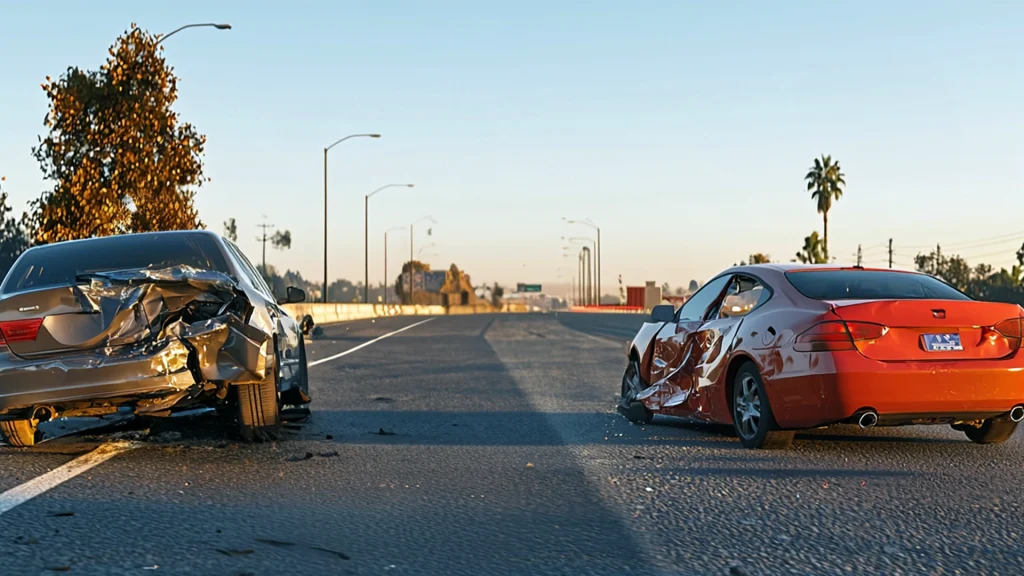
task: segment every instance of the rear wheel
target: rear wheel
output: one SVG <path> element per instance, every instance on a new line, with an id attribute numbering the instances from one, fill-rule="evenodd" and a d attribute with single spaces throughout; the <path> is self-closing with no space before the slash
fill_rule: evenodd
<path id="1" fill-rule="evenodd" d="M 10 420 L 6 421 L 0 421 L 0 433 L 7 444 L 16 447 L 30 447 L 35 444 L 38 431 L 36 421 L 32 420 Z"/>
<path id="2" fill-rule="evenodd" d="M 624 373 L 620 391 L 620 411 L 630 420 L 637 423 L 648 424 L 653 420 L 653 413 L 637 399 L 637 394 L 646 387 L 640 374 L 639 361 L 631 357 Z"/>
<path id="3" fill-rule="evenodd" d="M 247 442 L 253 442 L 272 441 L 278 438 L 280 427 L 280 419 L 278 395 L 278 382 L 276 345 L 275 344 L 274 365 L 267 367 L 266 377 L 260 383 L 237 385 L 238 399 L 238 419 L 239 429 L 242 439 Z"/>
<path id="4" fill-rule="evenodd" d="M 736 374 L 733 384 L 733 412 L 734 428 L 744 447 L 752 449 L 784 449 L 791 446 L 795 432 L 778 430 L 771 409 L 761 376 L 753 363 L 747 362 L 740 367 Z"/>
<path id="5" fill-rule="evenodd" d="M 980 427 L 969 426 L 964 429 L 966 436 L 972 441 L 979 444 L 997 444 L 1002 443 L 1011 438 L 1019 423 L 1006 420 L 986 419 Z"/>

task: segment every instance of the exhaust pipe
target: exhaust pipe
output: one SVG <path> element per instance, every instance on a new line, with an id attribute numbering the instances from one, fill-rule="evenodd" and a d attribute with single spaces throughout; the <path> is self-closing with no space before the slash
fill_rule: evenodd
<path id="1" fill-rule="evenodd" d="M 1012 408 L 1009 414 L 1011 421 L 1016 423 L 1024 420 L 1024 405 L 1019 405 Z"/>
<path id="2" fill-rule="evenodd" d="M 878 416 L 876 412 L 872 411 L 865 412 L 859 417 L 858 422 L 860 428 L 867 428 L 872 427 L 876 425 L 878 420 Z M 1022 408 L 1022 417 L 1024 417 L 1024 408 Z"/>

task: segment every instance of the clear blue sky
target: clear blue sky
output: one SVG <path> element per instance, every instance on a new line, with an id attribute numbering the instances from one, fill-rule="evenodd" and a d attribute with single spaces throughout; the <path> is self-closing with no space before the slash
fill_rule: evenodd
<path id="1" fill-rule="evenodd" d="M 216 231 L 228 217 L 238 218 L 243 249 L 258 258 L 257 225 L 263 218 L 294 235 L 291 252 L 268 252 L 268 262 L 319 279 L 322 259 L 322 147 L 353 132 L 382 132 L 382 140 L 351 140 L 332 150 L 330 159 L 331 277 L 363 278 L 363 194 L 386 183 L 414 181 L 415 190 L 389 189 L 371 200 L 371 280 L 382 277 L 382 231 L 431 214 L 438 220 L 432 240 L 418 232 L 417 245 L 436 242 L 434 267 L 456 262 L 478 281 L 554 281 L 560 267 L 571 274 L 576 258 L 562 258 L 561 237 L 589 232 L 562 224 L 560 217 L 589 217 L 602 226 L 605 287 L 621 273 L 627 283 L 701 280 L 757 250 L 787 262 L 820 221 L 801 179 L 815 155 L 825 152 L 841 160 L 848 188 L 830 215 L 831 251 L 848 261 L 862 242 L 867 263 L 882 263 L 884 241 L 894 237 L 898 263 L 910 265 L 918 246 L 939 243 L 974 260 L 1009 266 L 1024 236 L 1024 161 L 1024 4 L 1012 2 L 614 2 L 557 0 L 526 2 L 417 1 L 413 2 L 0 2 L 0 169 L 18 211 L 45 186 L 31 153 L 48 104 L 38 84 L 72 65 L 97 68 L 113 40 L 133 22 L 157 33 L 202 20 L 230 22 L 234 30 L 190 29 L 167 41 L 165 54 L 181 79 L 178 110 L 209 137 L 205 168 L 214 181 L 199 194 L 200 216 Z M 390 273 L 408 251 L 408 237 L 395 233 Z"/>

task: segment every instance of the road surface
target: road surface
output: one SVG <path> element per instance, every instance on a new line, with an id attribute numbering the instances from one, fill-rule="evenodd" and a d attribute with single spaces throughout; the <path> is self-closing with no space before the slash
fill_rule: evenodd
<path id="1" fill-rule="evenodd" d="M 861 430 L 841 427 L 798 436 L 792 451 L 746 451 L 727 431 L 665 418 L 647 426 L 632 425 L 615 412 L 625 344 L 641 316 L 550 314 L 439 317 L 397 333 L 425 318 L 396 317 L 326 327 L 326 338 L 309 344 L 314 417 L 271 445 L 246 445 L 224 441 L 218 422 L 209 419 L 60 437 L 28 450 L 0 447 L 0 562 L 4 574 L 35 574 L 69 569 L 72 574 L 723 574 L 1018 574 L 1024 564 L 1022 477 L 1024 446 L 1019 435 L 1003 446 L 976 446 L 946 427 Z M 72 462 L 82 464 L 93 466 L 67 478 L 41 475 Z"/>

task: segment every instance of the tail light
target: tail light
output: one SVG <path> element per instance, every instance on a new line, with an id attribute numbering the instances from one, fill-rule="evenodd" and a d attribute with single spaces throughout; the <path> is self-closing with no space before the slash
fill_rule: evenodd
<path id="1" fill-rule="evenodd" d="M 796 351 L 805 352 L 837 351 L 856 350 L 855 341 L 861 341 L 874 340 L 882 337 L 886 331 L 886 327 L 879 324 L 860 322 L 826 321 L 816 325 L 799 335 L 796 339 L 794 347 Z"/>
<path id="2" fill-rule="evenodd" d="M 1001 321 L 994 326 L 993 330 L 1006 339 L 1012 349 L 1016 350 L 1020 348 L 1022 336 L 1022 319 L 1018 317 Z"/>
<path id="3" fill-rule="evenodd" d="M 33 318 L 31 319 L 17 320 L 0 322 L 0 332 L 7 343 L 19 341 L 32 341 L 36 339 L 40 327 L 44 318 Z"/>

